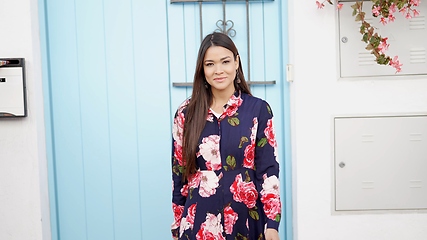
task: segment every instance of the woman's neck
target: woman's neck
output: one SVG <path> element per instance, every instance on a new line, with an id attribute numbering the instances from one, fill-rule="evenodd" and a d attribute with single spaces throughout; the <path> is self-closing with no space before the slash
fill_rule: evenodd
<path id="1" fill-rule="evenodd" d="M 224 108 L 224 106 L 228 101 L 235 91 L 234 88 L 227 91 L 218 91 L 212 92 L 213 96 L 213 101 L 211 106 L 210 106 L 214 111 L 218 113 L 222 113 Z"/>

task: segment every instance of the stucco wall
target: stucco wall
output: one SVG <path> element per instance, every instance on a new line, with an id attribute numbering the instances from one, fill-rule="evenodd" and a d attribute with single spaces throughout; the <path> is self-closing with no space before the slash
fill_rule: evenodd
<path id="1" fill-rule="evenodd" d="M 332 170 L 331 117 L 337 115 L 427 112 L 427 78 L 362 79 L 354 81 L 338 80 L 337 74 L 335 18 L 332 7 L 319 12 L 315 7 L 314 1 L 296 1 L 290 1 L 289 13 L 290 29 L 290 61 L 295 67 L 295 82 L 291 84 L 294 191 L 294 215 L 295 239 L 302 240 L 376 240 L 427 239 L 427 214 L 422 212 L 392 212 L 332 215 Z M 50 239 L 47 203 L 47 181 L 44 132 L 43 107 L 37 1 L 24 0 L 0 1 L 0 16 L 2 16 L 0 46 L 0 57 L 26 57 L 28 102 L 28 117 L 19 119 L 0 119 L 0 239 L 17 240 L 31 239 L 35 240 Z"/>
<path id="2" fill-rule="evenodd" d="M 332 116 L 340 115 L 389 114 L 412 113 L 427 113 L 427 78 L 421 76 L 416 79 L 408 77 L 398 78 L 338 80 L 336 21 L 333 7 L 326 6 L 323 10 L 316 10 L 315 0 L 304 1 L 296 0 L 290 2 L 289 12 L 291 32 L 290 61 L 295 67 L 295 82 L 291 85 L 293 145 L 293 152 L 295 233 L 298 240 L 399 240 L 403 239 L 420 240 L 427 239 L 427 214 L 422 212 L 398 212 L 332 214 L 332 181 L 333 177 L 332 154 Z"/>
<path id="3" fill-rule="evenodd" d="M 46 168 L 44 136 L 43 106 L 39 38 L 38 28 L 37 1 L 23 0 L 16 0 L 12 1 L 0 1 L 0 14 L 1 18 L 0 27 L 0 58 L 13 58 L 22 57 L 26 59 L 28 117 L 15 119 L 0 119 L 0 239 L 9 240 L 41 240 L 43 231 L 42 221 L 46 221 L 45 228 L 49 227 L 48 219 L 42 215 L 42 201 L 44 205 L 47 200 L 47 193 Z"/>

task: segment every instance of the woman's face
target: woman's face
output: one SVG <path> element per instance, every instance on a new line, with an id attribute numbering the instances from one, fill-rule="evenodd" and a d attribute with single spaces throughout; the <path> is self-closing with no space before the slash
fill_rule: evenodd
<path id="1" fill-rule="evenodd" d="M 203 62 L 205 78 L 208 83 L 211 87 L 213 94 L 223 92 L 233 94 L 235 90 L 234 87 L 233 82 L 236 76 L 236 71 L 239 66 L 239 59 L 238 55 L 235 60 L 233 54 L 233 53 L 226 48 L 219 46 L 212 46 L 207 49 Z"/>

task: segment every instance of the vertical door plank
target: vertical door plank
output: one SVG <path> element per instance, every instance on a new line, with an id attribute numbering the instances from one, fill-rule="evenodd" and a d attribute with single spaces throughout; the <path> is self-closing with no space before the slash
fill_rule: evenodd
<path id="1" fill-rule="evenodd" d="M 115 232 L 115 239 L 124 239 L 128 240 L 137 239 L 141 239 L 141 221 L 140 217 L 139 178 L 138 151 L 137 152 L 138 140 L 136 128 L 136 104 L 133 56 L 132 12 L 130 0 L 118 2 L 112 0 L 104 1 L 105 36 L 106 42 L 106 60 L 109 113 L 111 156 L 113 201 Z"/>
<path id="2" fill-rule="evenodd" d="M 76 20 L 78 55 L 81 109 L 83 152 L 85 183 L 86 209 L 87 223 L 87 233 L 88 239 L 93 239 L 114 240 L 114 227 L 112 193 L 112 187 L 110 154 L 107 84 L 106 80 L 105 41 L 103 4 L 101 0 L 90 1 L 80 0 L 76 0 Z"/>
<path id="3" fill-rule="evenodd" d="M 78 67 L 74 1 L 67 0 L 60 3 L 56 1 L 46 1 L 48 18 L 56 21 L 51 21 L 48 26 L 49 30 L 50 53 L 51 73 L 50 83 L 53 90 L 51 101 L 53 111 L 58 113 L 53 116 L 53 125 L 55 153 L 56 188 L 57 212 L 61 217 L 58 223 L 58 231 L 61 236 L 60 240 L 86 239 L 86 232 L 85 199 L 84 190 L 85 186 L 84 173 L 84 169 L 82 161 L 82 152 L 80 106 L 78 72 Z"/>
<path id="4" fill-rule="evenodd" d="M 168 0 L 165 0 L 167 7 L 167 18 L 168 40 L 169 59 L 168 59 L 170 86 L 175 82 L 192 82 L 193 78 L 187 79 L 186 66 L 185 36 L 184 15 L 184 4 L 180 3 L 170 4 Z M 171 116 L 174 115 L 177 108 L 191 93 L 192 88 L 177 87 L 173 87 L 170 93 L 171 95 Z"/>
<path id="5" fill-rule="evenodd" d="M 284 152 L 282 155 L 284 159 L 284 172 L 282 169 L 282 175 L 285 182 L 282 181 L 282 188 L 286 194 L 284 201 L 284 217 L 283 219 L 285 224 L 281 224 L 281 229 L 287 239 L 293 239 L 293 233 L 292 190 L 292 165 L 291 142 L 290 111 L 290 94 L 289 85 L 286 78 L 286 66 L 289 62 L 289 43 L 288 41 L 289 37 L 288 28 L 289 24 L 287 15 L 288 11 L 288 0 L 284 0 L 279 2 L 280 15 L 281 19 L 280 23 L 282 27 L 281 46 L 282 44 L 282 70 L 283 82 L 281 86 L 282 90 L 282 103 L 284 107 L 283 112 L 284 110 L 283 118 Z"/>
<path id="6" fill-rule="evenodd" d="M 142 1 L 132 0 L 133 32 L 135 45 L 134 50 L 136 89 L 136 103 L 138 144 L 139 160 L 140 184 L 141 217 L 142 239 L 171 239 L 170 226 L 173 220 L 171 206 L 171 191 L 170 156 L 171 140 L 169 79 L 167 62 L 168 56 L 167 21 L 166 1 Z"/>
<path id="7" fill-rule="evenodd" d="M 266 43 L 268 44 L 270 40 L 265 40 L 264 7 L 264 3 L 250 3 L 250 36 L 251 64 L 250 68 L 251 74 L 251 81 L 267 81 L 265 71 L 265 67 L 266 61 L 265 53 Z M 265 98 L 265 86 L 261 85 L 262 86 L 252 86 L 251 89 L 253 94 L 258 97 Z"/>
<path id="8" fill-rule="evenodd" d="M 282 55 L 285 54 L 282 43 L 282 31 L 287 27 L 280 24 L 280 19 L 281 9 L 278 0 L 270 3 L 264 3 L 265 16 L 264 20 L 265 28 L 265 37 L 266 45 L 265 53 L 266 79 L 271 80 L 276 80 L 277 86 L 267 86 L 267 91 L 266 98 L 273 108 L 275 117 L 275 129 L 277 134 L 279 147 L 279 159 L 281 166 L 281 193 L 283 206 L 282 207 L 282 222 L 280 226 L 280 232 L 287 234 L 285 229 L 289 215 L 288 214 L 287 204 L 291 199 L 286 196 L 291 195 L 292 189 L 285 188 L 288 178 L 284 174 L 287 169 L 287 161 L 291 161 L 289 157 L 287 160 L 285 153 L 285 148 L 287 144 L 285 141 L 285 136 L 290 134 L 290 132 L 284 132 L 285 124 L 284 120 L 285 116 L 284 107 L 284 94 L 289 92 L 287 91 L 283 91 L 283 86 L 287 84 L 285 77 L 285 72 L 282 70 L 284 65 Z M 279 50 L 280 54 L 276 54 Z"/>

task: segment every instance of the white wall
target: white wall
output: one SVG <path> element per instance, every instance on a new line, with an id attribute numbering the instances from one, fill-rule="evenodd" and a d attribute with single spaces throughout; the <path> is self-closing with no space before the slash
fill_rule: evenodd
<path id="1" fill-rule="evenodd" d="M 0 14 L 1 18 L 0 27 L 0 58 L 13 58 L 22 57 L 26 59 L 27 100 L 28 106 L 28 117 L 15 119 L 0 119 L 0 240 L 41 240 L 44 233 L 46 239 L 50 239 L 49 224 L 49 218 L 47 206 L 47 173 L 44 134 L 43 105 L 40 50 L 37 8 L 37 1 L 31 0 L 16 0 L 12 1 L 0 1 Z"/>
<path id="2" fill-rule="evenodd" d="M 417 79 L 403 78 L 344 80 L 338 80 L 337 47 L 337 39 L 336 20 L 333 7 L 327 6 L 322 10 L 316 10 L 315 0 L 290 0 L 289 12 L 290 28 L 290 49 L 291 53 L 290 61 L 295 67 L 295 82 L 291 84 L 293 147 L 294 199 L 295 239 L 302 240 L 400 240 L 404 239 L 417 240 L 427 240 L 427 214 L 422 212 L 394 212 L 351 214 L 332 214 L 332 157 L 332 116 L 339 115 L 387 114 L 412 113 L 427 113 L 427 77 L 422 77 Z"/>

